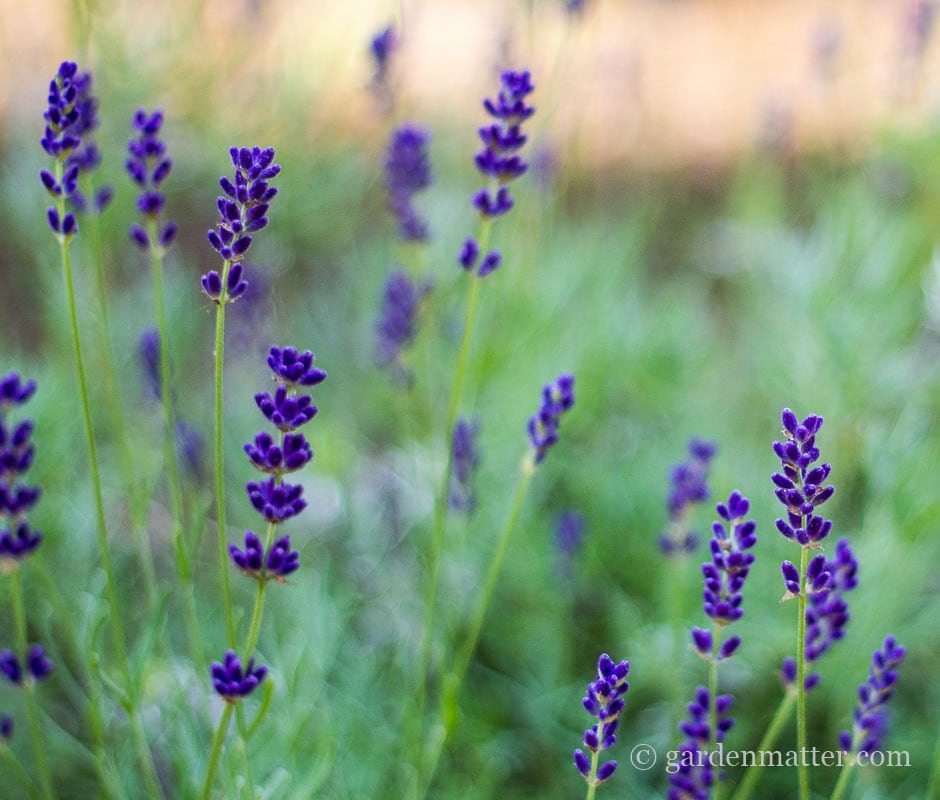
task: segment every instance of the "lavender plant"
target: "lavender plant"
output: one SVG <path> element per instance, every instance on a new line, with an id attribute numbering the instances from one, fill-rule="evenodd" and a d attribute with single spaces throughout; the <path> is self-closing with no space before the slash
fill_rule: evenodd
<path id="1" fill-rule="evenodd" d="M 831 531 L 832 522 L 816 513 L 816 509 L 827 501 L 835 491 L 833 485 L 824 485 L 831 471 L 829 463 L 813 466 L 819 460 L 820 452 L 816 445 L 816 435 L 824 422 L 821 416 L 811 414 L 801 422 L 789 408 L 782 410 L 781 418 L 785 442 L 774 441 L 773 450 L 781 461 L 782 471 L 772 475 L 776 497 L 787 509 L 787 519 L 776 519 L 776 526 L 784 537 L 799 544 L 801 548 L 800 568 L 785 560 L 781 567 L 786 587 L 785 599 L 798 598 L 797 667 L 797 737 L 799 750 L 804 752 L 807 744 L 806 717 L 806 615 L 808 595 L 825 589 L 830 582 L 824 555 L 819 554 L 809 563 L 809 550 L 818 548 Z M 800 800 L 809 800 L 809 778 L 807 766 L 801 762 L 799 768 Z"/>
<path id="2" fill-rule="evenodd" d="M 664 555 L 673 556 L 694 551 L 698 542 L 698 535 L 690 528 L 689 517 L 696 506 L 708 500 L 710 493 L 707 481 L 709 466 L 717 451 L 717 446 L 711 442 L 693 438 L 688 445 L 689 459 L 673 466 L 670 471 L 671 489 L 667 499 L 669 522 L 667 531 L 659 537 L 659 546 Z"/>
<path id="3" fill-rule="evenodd" d="M 313 458 L 313 451 L 300 428 L 318 413 L 311 396 L 303 391 L 322 383 L 327 377 L 326 372 L 313 366 L 315 355 L 310 351 L 298 352 L 295 348 L 271 346 L 266 361 L 278 386 L 273 396 L 267 392 L 255 394 L 255 402 L 264 417 L 276 427 L 276 435 L 261 430 L 244 448 L 250 464 L 268 478 L 246 483 L 246 490 L 250 503 L 266 523 L 265 541 L 251 530 L 246 531 L 244 549 L 232 543 L 227 549 L 234 565 L 240 572 L 256 581 L 255 601 L 243 651 L 244 669 L 235 650 L 230 648 L 221 662 L 213 663 L 211 670 L 215 690 L 227 703 L 214 737 L 202 797 L 209 798 L 222 745 L 235 703 L 253 692 L 266 676 L 267 666 L 254 666 L 253 656 L 261 630 L 267 584 L 271 581 L 282 583 L 299 568 L 299 552 L 292 549 L 289 535 L 276 538 L 277 527 L 303 511 L 306 506 L 302 485 L 285 483 L 284 477 L 301 469 Z"/>
<path id="4" fill-rule="evenodd" d="M 79 149 L 84 128 L 79 102 L 82 85 L 76 62 L 67 61 L 62 63 L 49 85 L 47 109 L 44 113 L 44 133 L 40 141 L 44 151 L 53 159 L 53 171 L 41 170 L 39 179 L 56 203 L 47 209 L 47 221 L 59 245 L 68 306 L 75 364 L 95 503 L 98 543 L 106 578 L 112 643 L 124 683 L 122 689 L 127 698 L 126 706 L 142 776 L 148 791 L 153 797 L 162 797 L 162 792 L 138 712 L 139 692 L 131 672 L 123 626 L 122 613 L 111 556 L 97 450 L 93 429 L 83 354 L 79 330 L 70 247 L 70 243 L 78 232 L 78 224 L 74 212 L 66 210 L 66 202 L 77 190 L 81 167 L 79 162 L 69 160 L 71 155 Z"/>
<path id="5" fill-rule="evenodd" d="M 617 769 L 617 761 L 611 760 L 599 765 L 600 753 L 612 747 L 616 742 L 620 715 L 625 707 L 624 696 L 630 687 L 626 679 L 630 669 L 630 662 L 625 660 L 615 663 L 606 653 L 599 656 L 596 680 L 588 684 L 587 692 L 582 701 L 583 708 L 598 721 L 584 732 L 583 745 L 591 754 L 590 758 L 579 748 L 574 750 L 574 764 L 588 785 L 586 800 L 593 800 L 597 786 L 611 778 Z"/>
<path id="6" fill-rule="evenodd" d="M 252 244 L 254 235 L 269 225 L 268 210 L 278 190 L 269 184 L 280 172 L 280 165 L 274 163 L 275 149 L 255 147 L 230 148 L 229 155 L 235 170 L 234 181 L 222 176 L 219 183 L 224 195 L 218 197 L 217 203 L 220 219 L 216 227 L 207 233 L 210 245 L 223 260 L 221 271 L 212 270 L 201 277 L 202 292 L 216 304 L 214 383 L 215 399 L 214 407 L 215 427 L 214 446 L 217 524 L 223 600 L 229 649 L 234 648 L 236 635 L 232 610 L 230 584 L 227 567 L 227 544 L 225 510 L 225 488 L 223 446 L 223 378 L 225 322 L 225 307 L 243 296 L 249 284 L 243 277 L 243 261 Z"/>
<path id="7" fill-rule="evenodd" d="M 453 463 L 449 502 L 452 509 L 470 514 L 475 508 L 477 499 L 473 484 L 473 478 L 481 458 L 477 443 L 480 427 L 479 420 L 458 419 L 454 429 L 452 445 L 452 459 Z"/>

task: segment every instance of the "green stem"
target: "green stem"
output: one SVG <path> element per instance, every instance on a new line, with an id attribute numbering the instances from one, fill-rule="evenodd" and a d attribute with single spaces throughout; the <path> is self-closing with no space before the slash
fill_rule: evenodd
<path id="1" fill-rule="evenodd" d="M 222 590 L 228 647 L 235 649 L 235 628 L 231 597 L 225 515 L 225 499 L 223 433 L 223 376 L 224 354 L 225 310 L 226 299 L 223 287 L 223 297 L 218 301 L 216 321 L 214 378 L 215 386 L 215 450 L 217 521 Z M 221 275 L 222 286 L 226 287 L 231 261 L 226 260 L 223 264 Z"/>
<path id="2" fill-rule="evenodd" d="M 597 785 L 596 780 L 597 773 L 599 762 L 599 751 L 597 750 L 592 751 L 591 769 L 589 778 L 587 780 L 587 792 L 585 800 L 594 800 Z"/>
<path id="3" fill-rule="evenodd" d="M 718 657 L 722 626 L 715 624 L 713 632 L 713 647 L 712 654 L 709 664 L 709 693 L 710 697 L 709 710 L 710 752 L 717 752 L 718 735 L 717 726 L 718 721 L 717 708 L 718 686 Z M 721 786 L 719 776 L 720 770 L 715 770 L 715 778 L 713 800 L 720 800 L 720 790 Z"/>
<path id="4" fill-rule="evenodd" d="M 147 232 L 150 243 L 149 249 L 154 283 L 155 310 L 159 334 L 160 391 L 165 422 L 164 441 L 164 457 L 174 525 L 172 539 L 179 574 L 183 584 L 182 591 L 184 624 L 190 652 L 198 669 L 202 672 L 206 666 L 195 603 L 195 592 L 192 570 L 184 537 L 185 524 L 184 509 L 175 437 L 175 416 L 171 391 L 168 326 L 166 319 L 163 282 L 163 251 L 157 243 L 158 235 L 156 220 L 147 219 Z"/>
<path id="5" fill-rule="evenodd" d="M 42 794 L 47 800 L 53 800 L 55 796 L 39 722 L 39 718 L 32 680 L 27 673 L 25 662 L 28 647 L 27 628 L 21 570 L 21 565 L 17 565 L 12 572 L 13 588 L 12 597 L 16 638 L 19 657 L 24 659 L 22 683 L 24 704 L 34 757 L 39 775 Z"/>
<path id="6" fill-rule="evenodd" d="M 436 742 L 430 760 L 420 796 L 424 797 L 432 784 L 442 750 L 450 733 L 455 727 L 457 715 L 457 705 L 461 686 L 478 643 L 506 553 L 519 518 L 530 481 L 535 472 L 535 465 L 531 451 L 524 458 L 520 478 L 507 522 L 501 534 L 487 571 L 478 602 L 468 633 L 455 659 L 453 668 L 445 682 L 439 715 L 442 730 Z"/>
<path id="7" fill-rule="evenodd" d="M 125 684 L 124 689 L 129 698 L 128 717 L 138 748 L 138 755 L 145 782 L 153 797 L 162 797 L 163 793 L 158 781 L 149 747 L 141 748 L 141 740 L 146 745 L 137 710 L 138 687 L 133 685 L 121 618 L 121 610 L 111 557 L 96 445 L 94 437 L 80 337 L 74 287 L 73 273 L 69 245 L 64 236 L 59 236 L 61 258 L 66 290 L 75 362 L 94 493 L 97 527 L 98 543 L 106 579 L 112 640 Z M 65 198 L 61 195 L 57 201 L 60 220 L 65 218 Z M 57 182 L 61 183 L 63 167 L 62 162 L 57 160 L 55 166 Z"/>
<path id="8" fill-rule="evenodd" d="M 428 563 L 428 578 L 424 600 L 424 615 L 422 641 L 416 672 L 416 710 L 414 716 L 416 731 L 414 737 L 415 764 L 420 765 L 423 740 L 423 723 L 427 700 L 427 682 L 431 669 L 434 621 L 445 535 L 453 460 L 453 436 L 456 425 L 464 383 L 466 379 L 473 333 L 479 301 L 481 280 L 475 276 L 471 276 L 471 285 L 463 331 L 458 352 L 453 385 L 448 405 L 445 429 L 446 462 L 440 487 L 436 497 Z M 480 253 L 484 253 L 488 245 L 492 223 L 486 218 L 481 225 L 479 240 Z"/>
<path id="9" fill-rule="evenodd" d="M 806 673 L 805 642 L 806 623 L 805 618 L 807 585 L 806 576 L 808 557 L 808 548 L 802 546 L 801 551 L 800 578 L 800 590 L 798 607 L 797 688 L 797 746 L 801 755 L 798 769 L 799 781 L 800 800 L 809 800 L 810 794 L 808 768 L 802 755 L 806 752 L 807 736 L 805 673 Z"/>
<path id="10" fill-rule="evenodd" d="M 98 297 L 102 346 L 104 357 L 104 381 L 111 404 L 110 417 L 115 421 L 130 496 L 128 512 L 143 574 L 148 609 L 155 608 L 157 601 L 157 582 L 155 566 L 143 519 L 136 511 L 141 493 L 139 477 L 135 471 L 135 463 L 122 396 L 121 385 L 117 377 L 111 333 L 110 316 L 107 297 L 105 270 L 99 219 L 92 213 L 88 218 L 96 276 L 96 289 Z M 86 189 L 89 198 L 94 196 L 94 186 L 88 180 Z"/>
<path id="11" fill-rule="evenodd" d="M 853 757 L 842 769 L 835 787 L 829 800 L 840 800 L 848 786 L 852 772 L 857 763 Z M 933 796 L 928 794 L 928 798 Z"/>
<path id="12" fill-rule="evenodd" d="M 792 714 L 794 702 L 796 701 L 796 693 L 788 691 L 780 703 L 757 748 L 758 752 L 769 751 L 775 744 Z M 748 800 L 751 796 L 756 785 L 765 767 L 756 762 L 748 767 L 741 782 L 732 796 L 732 800 Z"/>
<path id="13" fill-rule="evenodd" d="M 227 701 L 214 735 L 203 788 L 200 796 L 202 800 L 209 800 L 215 775 L 221 755 L 222 747 L 232 714 L 234 704 Z"/>

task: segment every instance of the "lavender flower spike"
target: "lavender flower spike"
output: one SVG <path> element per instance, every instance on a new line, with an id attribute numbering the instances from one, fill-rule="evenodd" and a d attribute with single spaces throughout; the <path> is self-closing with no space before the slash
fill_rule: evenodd
<path id="1" fill-rule="evenodd" d="M 138 109 L 133 118 L 132 125 L 139 135 L 128 143 L 129 157 L 124 165 L 128 174 L 141 191 L 137 201 L 137 211 L 154 225 L 164 209 L 165 197 L 159 188 L 172 169 L 172 162 L 166 155 L 166 146 L 159 136 L 163 120 L 162 111 L 156 110 L 149 114 L 143 109 Z M 134 223 L 130 230 L 131 238 L 140 248 L 147 249 L 154 245 L 166 250 L 176 238 L 177 224 L 171 221 L 162 226 L 156 234 L 157 242 L 151 242 L 147 229 Z"/>
<path id="2" fill-rule="evenodd" d="M 528 425 L 528 434 L 534 450 L 534 464 L 542 463 L 550 448 L 558 441 L 561 416 L 574 405 L 575 399 L 573 390 L 574 378 L 571 374 L 563 374 L 552 384 L 548 384 L 543 388 L 542 404 L 538 412 L 530 418 Z"/>
<path id="3" fill-rule="evenodd" d="M 881 748 L 887 725 L 887 704 L 893 696 L 898 677 L 898 670 L 906 654 L 905 647 L 898 645 L 893 636 L 888 636 L 884 641 L 882 648 L 873 653 L 872 662 L 867 681 L 860 686 L 858 692 L 858 704 L 855 710 L 853 732 L 843 731 L 840 735 L 840 746 L 844 751 L 852 754 L 871 753 Z"/>
<path id="4" fill-rule="evenodd" d="M 774 441 L 773 450 L 781 461 L 782 471 L 772 475 L 776 497 L 787 508 L 787 520 L 777 519 L 776 525 L 781 534 L 803 546 L 816 545 L 829 535 L 832 523 L 816 513 L 816 509 L 830 498 L 835 491 L 833 485 L 824 485 L 831 471 L 830 463 L 811 466 L 819 460 L 820 454 L 815 442 L 816 435 L 823 424 L 822 416 L 809 415 L 801 423 L 791 409 L 784 409 L 781 416 L 785 437 L 785 442 Z"/>
<path id="5" fill-rule="evenodd" d="M 473 475 L 480 462 L 480 454 L 476 444 L 476 438 L 479 433 L 480 425 L 478 420 L 469 421 L 465 419 L 458 419 L 454 429 L 452 445 L 452 469 L 449 499 L 451 508 L 464 511 L 468 514 L 472 512 L 476 503 L 476 497 L 472 483 Z"/>
<path id="6" fill-rule="evenodd" d="M 414 338 L 417 331 L 418 315 L 423 300 L 431 288 L 429 283 L 416 284 L 403 269 L 397 269 L 391 273 L 386 281 L 383 292 L 381 315 L 376 324 L 376 359 L 381 366 L 399 366 L 399 358 L 402 351 Z"/>
<path id="7" fill-rule="evenodd" d="M 99 166 L 101 161 L 100 152 L 93 136 L 99 125 L 98 110 L 98 99 L 92 92 L 93 79 L 89 72 L 85 72 L 75 78 L 73 82 L 77 92 L 76 107 L 80 115 L 74 126 L 74 132 L 81 137 L 81 147 L 72 152 L 66 162 L 67 166 L 77 165 L 81 174 L 89 174 Z M 79 189 L 71 193 L 69 199 L 76 211 L 83 212 L 90 210 L 96 214 L 100 214 L 110 202 L 113 197 L 113 187 L 106 185 L 97 190 L 90 204 Z"/>
<path id="8" fill-rule="evenodd" d="M 672 467 L 670 473 L 671 490 L 667 500 L 667 507 L 669 514 L 669 525 L 666 533 L 662 534 L 659 539 L 659 546 L 664 555 L 671 556 L 694 551 L 698 541 L 698 535 L 689 529 L 688 518 L 694 507 L 708 499 L 710 491 L 707 481 L 709 464 L 717 451 L 717 446 L 712 442 L 692 438 L 688 445 L 689 458 Z"/>
<path id="9" fill-rule="evenodd" d="M 70 160 L 71 155 L 81 146 L 81 134 L 85 128 L 79 103 L 82 80 L 78 75 L 78 65 L 74 62 L 65 61 L 61 64 L 49 87 L 47 109 L 44 113 L 45 129 L 40 142 L 45 152 L 57 162 L 55 175 L 45 170 L 40 171 L 40 179 L 49 194 L 60 201 L 62 197 L 69 198 L 76 194 L 81 166 L 79 160 Z M 78 231 L 78 225 L 73 211 L 62 215 L 57 207 L 48 207 L 47 220 L 54 233 L 67 243 Z"/>
<path id="10" fill-rule="evenodd" d="M 615 744 L 620 715 L 625 706 L 624 696 L 630 687 L 626 679 L 630 669 L 630 662 L 625 660 L 615 664 L 608 654 L 602 654 L 598 661 L 597 679 L 589 684 L 582 704 L 586 711 L 597 719 L 596 723 L 584 732 L 583 745 L 593 756 L 589 759 L 581 748 L 574 750 L 574 764 L 589 786 L 597 786 L 611 778 L 617 767 L 617 761 L 607 761 L 598 768 L 598 754 Z"/>
<path id="11" fill-rule="evenodd" d="M 388 148 L 385 166 L 389 208 L 397 220 L 399 236 L 405 241 L 425 241 L 428 236 L 427 224 L 418 214 L 413 205 L 414 195 L 431 184 L 431 173 L 428 157 L 429 134 L 423 128 L 407 124 L 394 131 Z"/>
<path id="12" fill-rule="evenodd" d="M 235 170 L 234 182 L 223 176 L 219 182 L 224 194 L 217 199 L 220 220 L 216 228 L 208 232 L 208 239 L 212 247 L 226 263 L 222 273 L 211 271 L 203 276 L 201 282 L 204 293 L 217 304 L 232 303 L 244 294 L 248 285 L 242 278 L 241 262 L 245 257 L 253 241 L 252 234 L 264 229 L 270 223 L 267 214 L 278 189 L 268 183 L 280 173 L 280 165 L 274 163 L 275 149 L 256 147 L 230 148 L 230 157 Z"/>
<path id="13" fill-rule="evenodd" d="M 707 688 L 700 686 L 696 690 L 694 700 L 687 707 L 689 718 L 681 723 L 679 729 L 687 737 L 678 749 L 677 770 L 669 776 L 670 789 L 667 796 L 669 800 L 688 800 L 709 797 L 711 788 L 721 776 L 716 774 L 708 756 L 713 739 L 709 720 L 711 696 Z M 713 742 L 720 744 L 734 724 L 734 720 L 727 715 L 734 700 L 731 695 L 719 695 L 716 699 L 717 730 Z"/>

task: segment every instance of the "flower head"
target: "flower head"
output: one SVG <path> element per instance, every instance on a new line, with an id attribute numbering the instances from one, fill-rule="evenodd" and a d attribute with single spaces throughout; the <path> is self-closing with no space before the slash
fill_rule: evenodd
<path id="1" fill-rule="evenodd" d="M 393 26 L 389 25 L 374 36 L 370 43 L 370 50 L 374 63 L 375 69 L 374 80 L 376 84 L 385 84 L 391 56 L 398 44 L 398 38 Z"/>
<path id="2" fill-rule="evenodd" d="M 472 483 L 473 476 L 480 461 L 480 454 L 475 440 L 479 433 L 480 425 L 478 420 L 458 419 L 454 429 L 452 443 L 452 464 L 449 500 L 451 508 L 471 513 L 476 504 L 476 498 Z"/>
<path id="3" fill-rule="evenodd" d="M 406 241 L 425 241 L 428 235 L 427 224 L 418 214 L 413 205 L 413 196 L 431 184 L 431 172 L 428 157 L 428 145 L 430 137 L 427 131 L 419 127 L 407 124 L 394 131 L 388 148 L 385 165 L 388 204 L 398 224 L 399 236 Z"/>
<path id="4" fill-rule="evenodd" d="M 172 169 L 172 161 L 166 154 L 166 145 L 159 136 L 163 120 L 162 111 L 156 110 L 149 114 L 143 108 L 136 110 L 132 124 L 138 135 L 128 143 L 129 156 L 125 164 L 128 174 L 140 190 L 136 206 L 141 216 L 155 225 L 164 208 L 165 198 L 160 188 Z M 157 242 L 150 242 L 150 236 L 145 228 L 136 224 L 131 226 L 130 232 L 132 240 L 144 250 L 156 245 L 162 249 L 168 248 L 176 238 L 177 224 L 171 221 L 162 226 L 157 234 Z"/>
<path id="5" fill-rule="evenodd" d="M 605 653 L 600 656 L 598 662 L 597 679 L 588 685 L 586 695 L 582 701 L 583 708 L 598 721 L 585 731 L 582 744 L 590 753 L 599 753 L 615 745 L 620 715 L 625 706 L 624 697 L 630 687 L 626 679 L 630 669 L 630 662 L 625 660 L 616 663 Z M 596 786 L 612 777 L 617 767 L 617 761 L 607 761 L 594 772 L 592 768 L 592 760 L 587 757 L 581 748 L 574 750 L 574 764 L 589 785 Z"/>
<path id="6" fill-rule="evenodd" d="M 693 438 L 688 443 L 689 459 L 673 466 L 670 471 L 671 490 L 667 499 L 667 507 L 669 514 L 669 526 L 667 532 L 660 536 L 659 545 L 662 552 L 666 555 L 673 555 L 694 551 L 699 538 L 688 526 L 688 517 L 695 506 L 706 501 L 711 493 L 707 482 L 709 465 L 717 450 L 717 446 L 711 442 Z"/>
<path id="7" fill-rule="evenodd" d="M 832 523 L 816 513 L 816 509 L 830 498 L 835 491 L 833 485 L 824 485 L 831 471 L 831 464 L 825 463 L 814 467 L 820 456 L 816 443 L 816 435 L 824 422 L 821 416 L 809 415 L 801 423 L 791 409 L 784 409 L 781 416 L 785 442 L 774 441 L 773 450 L 781 461 L 782 471 L 771 476 L 776 487 L 775 495 L 787 510 L 787 520 L 778 519 L 776 523 L 778 530 L 788 539 L 793 540 L 804 546 L 822 541 L 830 532 Z"/>
<path id="8" fill-rule="evenodd" d="M 242 280 L 242 268 L 239 262 L 245 257 L 253 241 L 253 234 L 265 228 L 270 223 L 267 215 L 271 203 L 279 190 L 269 184 L 280 172 L 280 165 L 274 163 L 275 149 L 255 147 L 230 148 L 230 157 L 235 170 L 234 182 L 225 176 L 219 182 L 224 195 L 216 199 L 221 221 L 207 235 L 211 246 L 223 258 L 227 265 L 222 274 L 211 271 L 202 277 L 202 290 L 216 303 L 230 303 L 242 296 L 247 288 L 247 282 Z"/>
<path id="9" fill-rule="evenodd" d="M 854 754 L 869 753 L 880 749 L 887 729 L 887 705 L 894 693 L 898 677 L 898 670 L 906 654 L 906 649 L 898 644 L 893 636 L 888 636 L 884 641 L 882 648 L 874 652 L 868 678 L 858 689 L 858 703 L 854 712 L 853 732 L 843 731 L 840 736 L 840 745 L 844 751 Z"/>
<path id="10" fill-rule="evenodd" d="M 538 412 L 530 418 L 528 425 L 528 434 L 535 453 L 534 461 L 537 465 L 542 462 L 550 448 L 558 441 L 561 416 L 574 405 L 575 399 L 573 390 L 574 376 L 565 373 L 552 384 L 548 384 L 543 388 L 542 403 Z"/>
<path id="11" fill-rule="evenodd" d="M 376 324 L 376 352 L 379 365 L 396 365 L 402 350 L 411 342 L 417 331 L 417 320 L 422 301 L 430 290 L 430 283 L 417 284 L 400 268 L 391 273 L 386 281 L 383 292 L 381 314 Z"/>
<path id="12" fill-rule="evenodd" d="M 253 657 L 243 669 L 241 662 L 234 651 L 228 650 L 225 654 L 222 662 L 214 662 L 211 666 L 211 674 L 216 692 L 225 700 L 229 702 L 234 702 L 251 694 L 254 690 L 264 679 L 268 670 L 266 666 L 259 664 L 256 668 Z"/>

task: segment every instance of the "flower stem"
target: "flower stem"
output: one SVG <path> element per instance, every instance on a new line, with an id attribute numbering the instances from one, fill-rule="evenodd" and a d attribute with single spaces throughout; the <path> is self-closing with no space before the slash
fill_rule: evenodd
<path id="1" fill-rule="evenodd" d="M 217 521 L 223 603 L 226 624 L 227 642 L 230 649 L 235 648 L 235 628 L 231 597 L 226 535 L 223 433 L 223 375 L 224 353 L 225 309 L 226 298 L 224 293 L 217 306 L 215 344 L 215 363 L 214 367 L 215 397 L 215 450 Z M 227 260 L 222 264 L 221 281 L 224 288 L 227 284 L 228 273 L 232 262 Z"/>
<path id="2" fill-rule="evenodd" d="M 98 296 L 100 333 L 104 358 L 104 383 L 107 388 L 107 395 L 111 402 L 110 416 L 115 421 L 129 492 L 129 515 L 143 575 L 148 610 L 155 608 L 157 603 L 157 581 L 155 567 L 143 517 L 138 511 L 141 493 L 141 483 L 135 470 L 134 458 L 121 391 L 121 386 L 117 376 L 111 333 L 100 225 L 97 215 L 91 214 L 88 219 L 96 277 L 96 292 Z M 89 180 L 87 190 L 88 197 L 94 197 L 94 188 Z"/>
<path id="3" fill-rule="evenodd" d="M 62 265 L 65 282 L 76 369 L 94 494 L 97 524 L 98 543 L 106 579 L 112 641 L 125 684 L 124 688 L 129 700 L 127 711 L 129 720 L 138 748 L 138 755 L 144 779 L 153 797 L 162 797 L 163 793 L 158 781 L 149 747 L 141 748 L 141 742 L 146 743 L 137 710 L 138 687 L 133 684 L 121 618 L 121 609 L 111 557 L 96 445 L 94 437 L 79 330 L 69 243 L 61 235 L 59 239 Z M 61 195 L 57 201 L 60 220 L 65 218 L 65 198 Z M 61 161 L 56 161 L 56 180 L 61 183 L 63 166 Z"/>
<path id="4" fill-rule="evenodd" d="M 853 757 L 842 769 L 837 782 L 830 797 L 830 800 L 840 800 L 845 791 L 848 787 L 852 772 L 857 762 Z M 927 795 L 932 798 L 935 795 Z"/>
<path id="5" fill-rule="evenodd" d="M 218 766 L 225 737 L 231 718 L 234 707 L 234 703 L 226 702 L 225 707 L 214 734 L 209 759 L 206 770 L 206 775 L 201 795 L 201 800 L 209 800 L 216 770 Z"/>
<path id="6" fill-rule="evenodd" d="M 778 707 L 757 748 L 758 753 L 769 751 L 775 744 L 788 720 L 791 716 L 796 698 L 796 693 L 788 690 Z M 747 768 L 744 777 L 732 796 L 732 800 L 748 800 L 751 796 L 764 768 L 760 763 L 756 762 Z"/>
<path id="7" fill-rule="evenodd" d="M 713 645 L 712 656 L 709 662 L 709 693 L 710 697 L 709 710 L 709 724 L 711 752 L 716 752 L 718 744 L 718 734 L 717 727 L 718 719 L 717 708 L 718 686 L 718 657 L 722 626 L 716 624 L 713 633 Z M 713 800 L 720 800 L 720 769 L 715 767 L 714 787 Z"/>
<path id="8" fill-rule="evenodd" d="M 587 792 L 585 800 L 594 800 L 597 784 L 596 779 L 599 761 L 599 751 L 597 750 L 592 751 L 591 769 L 589 777 L 587 780 Z"/>
<path id="9" fill-rule="evenodd" d="M 454 661 L 454 666 L 445 680 L 439 713 L 439 722 L 442 729 L 430 759 L 420 796 L 424 797 L 431 786 L 442 751 L 447 738 L 456 725 L 458 700 L 461 686 L 476 648 L 509 544 L 519 518 L 530 481 L 535 471 L 535 464 L 531 451 L 523 459 L 521 474 L 507 522 L 499 538 L 487 571 L 468 633 Z"/>
<path id="10" fill-rule="evenodd" d="M 32 679 L 28 676 L 25 662 L 23 668 L 23 692 L 24 704 L 33 752 L 39 774 L 42 795 L 48 800 L 55 798 L 46 752 L 42 739 L 38 712 Z M 12 596 L 17 647 L 21 657 L 25 660 L 27 652 L 27 628 L 21 570 L 20 564 L 12 572 L 13 587 Z"/>
<path id="11" fill-rule="evenodd" d="M 184 511 L 175 438 L 175 416 L 170 385 L 170 349 L 165 309 L 163 281 L 163 250 L 158 244 L 157 222 L 152 218 L 147 220 L 147 231 L 150 244 L 149 250 L 153 276 L 155 309 L 159 334 L 160 390 L 165 423 L 164 440 L 164 458 L 173 519 L 172 540 L 179 574 L 183 584 L 182 591 L 184 625 L 190 652 L 198 669 L 202 671 L 206 667 L 195 602 L 192 568 L 183 534 L 185 527 Z"/>
<path id="12" fill-rule="evenodd" d="M 799 782 L 800 800 L 809 800 L 810 794 L 808 768 L 801 754 L 806 753 L 807 737 L 805 674 L 806 670 L 805 645 L 806 623 L 805 619 L 807 583 L 806 576 L 808 556 L 808 548 L 804 546 L 801 550 L 800 583 L 801 581 L 798 607 L 797 686 L 797 745 L 801 756 L 798 770 L 799 774 Z"/>

